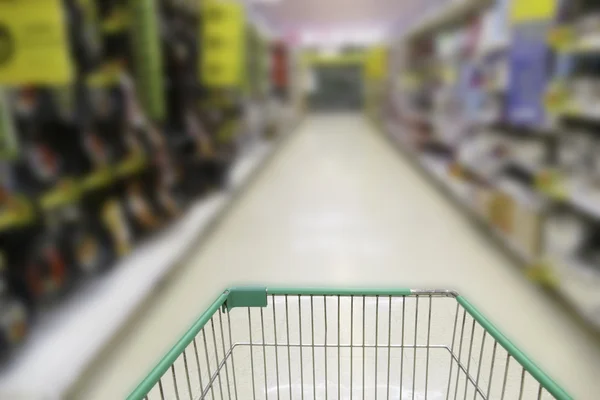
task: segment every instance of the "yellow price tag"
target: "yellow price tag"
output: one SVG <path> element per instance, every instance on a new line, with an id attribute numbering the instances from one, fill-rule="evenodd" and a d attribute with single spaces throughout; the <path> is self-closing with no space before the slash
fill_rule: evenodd
<path id="1" fill-rule="evenodd" d="M 0 84 L 11 85 L 34 84 L 50 84 L 54 85 L 70 83 L 73 75 L 73 68 L 70 57 L 66 31 L 67 23 L 63 15 L 62 4 L 61 0 L 22 0 L 18 1 L 0 1 Z"/>
<path id="2" fill-rule="evenodd" d="M 573 29 L 569 26 L 561 26 L 551 29 L 548 35 L 548 42 L 551 47 L 556 50 L 563 51 L 568 49 L 575 43 L 576 35 Z"/>
<path id="3" fill-rule="evenodd" d="M 567 106 L 569 102 L 569 92 L 564 85 L 560 84 L 551 84 L 550 87 L 544 97 L 544 102 L 546 109 L 550 112 L 555 113 L 559 113 L 564 111 Z"/>
<path id="4" fill-rule="evenodd" d="M 526 274 L 528 278 L 545 286 L 552 288 L 558 286 L 558 280 L 552 268 L 552 263 L 545 261 L 541 261 L 533 264 L 526 269 Z"/>
<path id="5" fill-rule="evenodd" d="M 565 187 L 564 182 L 559 172 L 552 170 L 545 170 L 540 173 L 536 176 L 536 180 L 535 184 L 538 191 L 553 199 L 561 201 L 566 199 L 568 195 L 567 191 Z"/>

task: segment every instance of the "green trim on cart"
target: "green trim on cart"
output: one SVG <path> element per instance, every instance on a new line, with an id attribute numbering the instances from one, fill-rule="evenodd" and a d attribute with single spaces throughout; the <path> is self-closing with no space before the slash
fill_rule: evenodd
<path id="1" fill-rule="evenodd" d="M 149 374 L 127 398 L 127 400 L 143 400 L 148 394 L 184 351 L 192 342 L 205 325 L 226 301 L 228 297 L 229 291 L 225 291 L 201 316 L 175 345 L 160 361 L 154 369 Z"/>
<path id="2" fill-rule="evenodd" d="M 224 305 L 229 312 L 234 308 L 239 307 L 266 307 L 268 303 L 267 296 L 267 287 L 235 287 L 227 290 L 228 296 Z"/>
<path id="3" fill-rule="evenodd" d="M 464 308 L 493 338 L 539 382 L 544 388 L 558 400 L 572 400 L 573 398 L 545 373 L 505 336 L 474 306 L 466 299 L 459 295 L 456 299 Z"/>

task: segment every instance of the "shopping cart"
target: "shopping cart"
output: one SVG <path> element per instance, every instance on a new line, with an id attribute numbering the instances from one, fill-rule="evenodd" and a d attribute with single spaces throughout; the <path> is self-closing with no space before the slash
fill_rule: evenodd
<path id="1" fill-rule="evenodd" d="M 464 298 L 451 291 L 399 290 L 349 290 L 234 288 L 224 292 L 199 319 L 131 394 L 129 400 L 156 399 L 395 399 L 572 399 L 569 395 L 548 377 Z"/>

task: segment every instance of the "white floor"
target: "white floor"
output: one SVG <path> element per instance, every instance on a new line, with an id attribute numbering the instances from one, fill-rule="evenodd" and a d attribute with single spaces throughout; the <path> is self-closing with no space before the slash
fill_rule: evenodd
<path id="1" fill-rule="evenodd" d="M 289 286 L 452 288 L 467 296 L 519 346 L 576 398 L 593 400 L 600 396 L 600 345 L 546 295 L 528 282 L 521 272 L 476 230 L 377 133 L 358 115 L 311 116 L 285 146 L 204 245 L 155 296 L 92 369 L 74 393 L 74 398 L 103 400 L 123 398 L 223 289 L 234 284 L 255 284 Z"/>

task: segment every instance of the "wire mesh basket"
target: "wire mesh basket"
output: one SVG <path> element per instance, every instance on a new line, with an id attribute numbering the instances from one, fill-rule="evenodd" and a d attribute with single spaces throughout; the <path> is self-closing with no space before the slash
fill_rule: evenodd
<path id="1" fill-rule="evenodd" d="M 235 288 L 224 292 L 199 319 L 127 399 L 132 400 L 153 399 L 392 399 L 572 399 L 569 395 L 539 369 L 464 298 L 451 291 L 398 290 L 392 291 Z"/>

